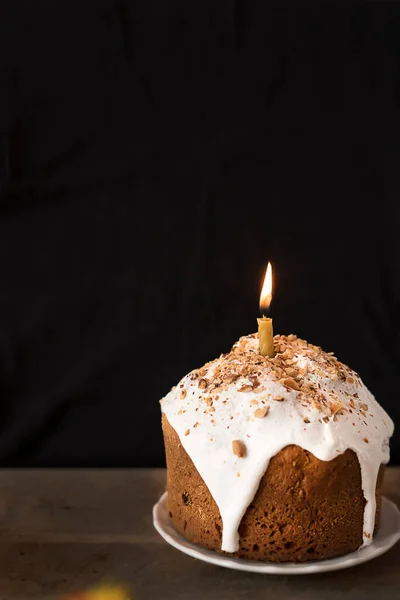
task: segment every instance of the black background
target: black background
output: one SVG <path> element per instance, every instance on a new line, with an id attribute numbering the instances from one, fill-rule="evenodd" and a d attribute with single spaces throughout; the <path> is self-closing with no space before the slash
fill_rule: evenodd
<path id="1" fill-rule="evenodd" d="M 158 400 L 188 371 L 228 350 L 239 336 L 255 331 L 261 280 L 268 259 L 274 264 L 275 291 L 272 309 L 275 332 L 296 334 L 332 352 L 356 370 L 397 424 L 399 420 L 400 306 L 399 283 L 399 105 L 400 9 L 396 3 L 321 4 L 313 7 L 249 2 L 140 2 L 101 0 L 94 2 L 2 2 L 0 13 L 0 463 L 7 466 L 164 465 Z M 400 464 L 400 439 L 397 431 L 392 442 L 392 464 Z"/>

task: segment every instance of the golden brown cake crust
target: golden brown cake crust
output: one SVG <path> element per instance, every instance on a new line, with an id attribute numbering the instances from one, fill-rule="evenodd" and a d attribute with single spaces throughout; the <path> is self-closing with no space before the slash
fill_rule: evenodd
<path id="1" fill-rule="evenodd" d="M 231 556 L 271 562 L 300 562 L 325 559 L 346 554 L 359 548 L 363 538 L 363 517 L 365 501 L 362 491 L 360 467 L 356 454 L 349 450 L 331 461 L 321 461 L 310 453 L 297 446 L 292 445 L 286 447 L 273 457 L 256 493 L 239 526 L 240 544 L 239 550 Z M 219 510 L 207 487 L 181 443 L 177 434 L 163 414 L 162 423 L 166 455 L 167 473 L 168 508 L 171 520 L 176 530 L 187 539 L 200 546 L 221 552 L 222 523 Z M 383 464 L 379 472 L 376 491 L 377 507 L 375 529 L 379 522 L 381 499 L 381 490 L 384 468 Z"/>

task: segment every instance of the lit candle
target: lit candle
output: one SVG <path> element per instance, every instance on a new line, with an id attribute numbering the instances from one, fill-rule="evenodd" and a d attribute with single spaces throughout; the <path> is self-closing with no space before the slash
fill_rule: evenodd
<path id="1" fill-rule="evenodd" d="M 260 310 L 262 317 L 257 319 L 258 324 L 259 346 L 259 350 L 261 355 L 273 358 L 274 357 L 273 332 L 272 319 L 265 316 L 269 309 L 272 297 L 272 267 L 270 263 L 268 264 L 260 297 Z"/>

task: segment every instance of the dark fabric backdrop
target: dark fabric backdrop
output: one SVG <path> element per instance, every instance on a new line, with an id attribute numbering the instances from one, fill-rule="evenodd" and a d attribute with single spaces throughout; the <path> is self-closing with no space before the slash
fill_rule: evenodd
<path id="1" fill-rule="evenodd" d="M 122 0 L 22 2 L 17 0 L 0 3 L 0 464 L 9 466 L 80 465 L 163 466 L 159 400 L 186 372 L 227 351 L 239 336 L 255 331 L 261 278 L 268 259 L 275 268 L 275 292 L 272 310 L 276 333 L 295 333 L 328 350 L 356 369 L 398 425 L 399 421 L 400 309 L 399 197 L 400 7 L 395 3 L 322 4 L 314 7 L 250 2 L 131 2 Z M 397 430 L 392 442 L 392 464 L 400 464 L 400 437 Z"/>

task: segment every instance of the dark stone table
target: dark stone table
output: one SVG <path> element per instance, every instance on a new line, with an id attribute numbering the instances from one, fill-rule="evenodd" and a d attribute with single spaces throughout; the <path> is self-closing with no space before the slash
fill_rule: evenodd
<path id="1" fill-rule="evenodd" d="M 2 470 L 0 478 L 0 600 L 60 599 L 103 581 L 122 583 L 129 587 L 133 600 L 232 600 L 236 599 L 339 600 L 400 599 L 400 543 L 385 554 L 367 563 L 345 570 L 316 575 L 263 575 L 230 570 L 193 559 L 168 545 L 153 528 L 151 509 L 165 488 L 165 471 L 161 469 L 147 470 L 47 470 Z M 384 490 L 385 495 L 400 505 L 400 467 L 388 467 L 386 474 Z"/>

